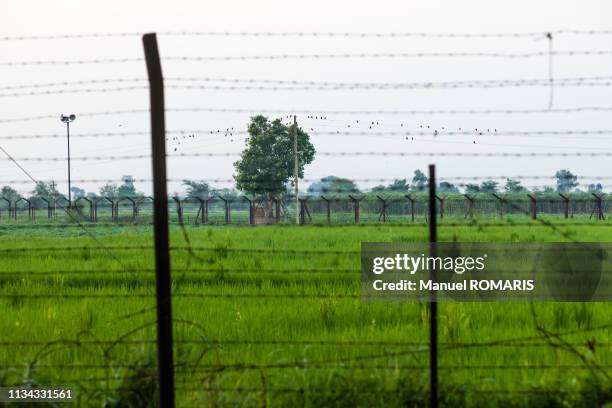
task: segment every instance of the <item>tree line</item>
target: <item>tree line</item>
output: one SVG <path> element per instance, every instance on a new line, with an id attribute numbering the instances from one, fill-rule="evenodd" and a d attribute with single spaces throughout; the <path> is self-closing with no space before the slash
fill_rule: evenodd
<path id="1" fill-rule="evenodd" d="M 245 194 L 258 198 L 263 202 L 266 210 L 271 212 L 273 200 L 277 197 L 291 197 L 293 193 L 295 155 L 293 143 L 297 140 L 298 177 L 303 179 L 305 166 L 314 160 L 316 151 L 310 140 L 308 133 L 286 118 L 270 119 L 260 114 L 251 118 L 248 128 L 248 136 L 239 160 L 234 163 L 235 172 L 234 176 L 235 188 L 215 188 L 205 181 L 191 180 L 182 180 L 186 198 L 205 198 L 215 194 L 230 198 Z M 579 189 L 578 177 L 568 169 L 560 169 L 555 173 L 556 185 L 537 189 L 530 189 L 517 180 L 509 178 L 502 184 L 494 180 L 485 180 L 480 183 L 467 183 L 462 187 L 443 180 L 436 186 L 439 193 L 463 193 L 470 194 L 503 192 L 507 193 L 538 192 L 550 193 L 555 192 L 567 193 L 572 192 L 603 192 L 603 187 L 600 183 L 587 185 L 585 191 Z M 396 179 L 388 185 L 378 185 L 370 189 L 362 190 L 353 180 L 333 175 L 324 177 L 308 186 L 305 195 L 367 193 L 416 193 L 425 192 L 428 187 L 428 177 L 418 168 L 411 177 Z M 120 184 L 107 184 L 101 187 L 98 193 L 90 192 L 75 186 L 70 189 L 74 198 L 85 197 L 91 200 L 100 197 L 118 198 L 127 197 L 136 198 L 146 196 L 136 189 L 134 176 L 124 175 Z M 56 182 L 38 182 L 31 193 L 31 197 L 43 197 L 49 199 L 59 199 L 66 196 L 58 191 Z M 0 191 L 1 196 L 13 201 L 23 197 L 10 186 L 3 186 Z"/>

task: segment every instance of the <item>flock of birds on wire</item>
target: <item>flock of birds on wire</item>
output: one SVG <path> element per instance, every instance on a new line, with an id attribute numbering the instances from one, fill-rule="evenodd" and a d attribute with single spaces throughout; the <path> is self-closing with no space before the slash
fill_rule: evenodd
<path id="1" fill-rule="evenodd" d="M 416 140 L 414 134 L 423 135 L 429 135 L 435 137 L 456 134 L 472 135 L 472 144 L 477 144 L 477 136 L 496 134 L 498 129 L 484 128 L 473 128 L 473 131 L 459 127 L 456 131 L 452 131 L 448 128 L 444 126 L 436 127 L 426 124 L 420 124 L 416 132 L 407 131 L 404 139 L 410 141 Z M 348 123 L 344 122 L 331 131 L 328 131 L 324 134 L 333 134 L 342 135 L 344 130 L 352 131 L 355 130 L 363 132 L 362 135 L 367 136 L 367 131 L 371 130 L 375 132 L 382 127 L 381 121 L 371 120 L 359 120 L 357 119 Z M 176 136 L 167 137 L 166 141 L 170 142 L 170 151 L 177 152 L 185 147 L 189 147 L 191 141 L 204 141 L 197 133 L 189 133 Z M 205 136 L 222 136 L 224 140 L 230 143 L 234 143 L 239 133 L 245 133 L 240 131 L 235 131 L 233 127 L 227 127 L 207 131 Z M 293 125 L 293 116 L 289 115 L 282 118 L 278 118 L 284 125 L 289 126 Z M 329 121 L 326 116 L 307 115 L 305 119 L 320 121 Z M 305 128 L 311 135 L 316 136 L 317 132 L 314 126 L 309 126 Z M 399 123 L 400 131 L 395 134 L 396 137 L 403 131 L 408 129 L 403 123 Z"/>

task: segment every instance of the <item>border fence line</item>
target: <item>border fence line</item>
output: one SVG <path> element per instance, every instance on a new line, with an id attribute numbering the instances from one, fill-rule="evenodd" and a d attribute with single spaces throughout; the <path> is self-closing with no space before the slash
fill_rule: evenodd
<path id="1" fill-rule="evenodd" d="M 331 189 L 325 193 L 301 195 L 297 210 L 295 200 L 291 195 L 274 198 L 280 202 L 278 218 L 275 213 L 272 217 L 280 223 L 293 223 L 289 214 L 300 213 L 299 224 L 395 223 L 410 224 L 428 222 L 427 209 L 431 204 L 423 193 L 368 192 L 348 194 L 344 191 Z M 565 220 L 583 217 L 587 219 L 604 220 L 611 210 L 609 194 L 601 193 L 531 193 L 479 193 L 475 194 L 443 193 L 436 194 L 436 203 L 442 219 L 472 220 L 498 218 L 527 216 L 533 219 L 543 216 Z M 256 197 L 244 195 L 228 195 L 212 193 L 208 195 L 167 199 L 160 200 L 165 202 L 172 201 L 174 209 L 169 210 L 169 221 L 195 225 L 218 224 L 243 224 L 256 225 L 261 222 L 254 212 L 261 203 Z M 92 197 L 77 197 L 72 204 L 73 217 L 93 225 L 122 224 L 132 225 L 137 224 L 146 225 L 152 222 L 154 204 L 158 201 L 154 197 L 143 195 L 115 197 L 102 196 Z M 68 201 L 66 197 L 24 196 L 12 200 L 0 195 L 0 227 L 12 222 L 26 227 L 28 221 L 34 226 L 47 227 L 68 225 L 74 220 L 67 218 L 68 224 L 63 223 L 61 214 Z M 454 186 L 461 187 L 470 183 L 459 183 Z M 453 225 L 446 222 L 441 225 Z"/>

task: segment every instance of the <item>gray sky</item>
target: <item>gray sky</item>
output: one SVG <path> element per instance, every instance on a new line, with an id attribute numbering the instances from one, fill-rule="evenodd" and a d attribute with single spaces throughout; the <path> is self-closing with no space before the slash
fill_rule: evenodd
<path id="1" fill-rule="evenodd" d="M 107 1 L 98 3 L 29 1 L 5 3 L 0 14 L 1 37 L 37 35 L 166 31 L 355 32 L 499 33 L 504 32 L 541 32 L 537 37 L 472 39 L 401 37 L 393 38 L 323 37 L 159 36 L 162 57 L 182 57 L 302 54 L 451 52 L 547 53 L 548 45 L 544 32 L 566 29 L 611 30 L 612 3 L 605 1 L 419 1 L 415 2 L 317 1 L 305 2 L 267 1 L 196 2 Z M 488 129 L 500 132 L 547 130 L 612 130 L 609 111 L 579 113 L 440 115 L 358 115 L 324 114 L 325 121 L 298 115 L 299 124 L 310 133 L 317 151 L 442 152 L 612 152 L 610 133 L 593 136 L 543 136 L 443 135 L 450 130 Z M 528 58 L 455 57 L 275 60 L 271 61 L 163 61 L 166 78 L 207 77 L 216 78 L 348 82 L 428 82 L 474 80 L 547 79 L 549 67 L 547 55 Z M 444 89 L 271 91 L 198 89 L 190 90 L 167 89 L 167 108 L 281 109 L 286 115 L 297 109 L 319 112 L 330 110 L 547 109 L 550 91 L 545 86 L 495 89 Z M 150 152 L 148 134 L 106 138 L 77 138 L 78 134 L 96 132 L 147 132 L 150 124 L 147 113 L 86 116 L 82 113 L 149 108 L 146 89 L 116 92 L 59 94 L 0 98 L 0 120 L 41 115 L 57 115 L 52 119 L 0 123 L 0 136 L 64 133 L 65 129 L 59 118 L 60 113 L 75 113 L 78 117 L 72 128 L 72 156 L 146 154 Z M 413 171 L 435 161 L 441 177 L 550 175 L 563 166 L 582 176 L 610 176 L 610 158 L 560 158 L 370 157 L 319 157 L 306 170 L 307 180 L 332 174 L 354 179 L 411 177 Z M 0 41 L 0 62 L 43 60 L 85 60 L 105 58 L 143 58 L 139 36 L 95 39 Z M 180 145 L 169 144 L 168 152 L 204 153 L 241 152 L 245 132 L 249 113 L 189 112 L 168 112 L 167 130 L 201 130 Z M 0 66 L 0 87 L 96 79 L 147 78 L 144 61 L 108 64 Z M 118 179 L 126 173 L 139 178 L 150 178 L 149 159 L 113 161 L 72 161 L 73 179 Z M 230 179 L 236 158 L 169 158 L 169 177 L 176 179 Z M 555 56 L 553 62 L 554 78 L 612 76 L 612 56 Z M 585 106 L 612 106 L 609 86 L 555 87 L 554 108 Z M 65 138 L 35 140 L 2 140 L 2 146 L 16 157 L 65 157 Z M 563 35 L 553 37 L 554 50 L 612 50 L 612 35 Z M 66 163 L 60 161 L 22 163 L 38 179 L 66 180 Z M 12 163 L 1 161 L 0 180 L 27 179 Z M 145 82 L 60 86 L 52 89 L 98 88 L 147 84 Z M 404 135 L 375 136 L 369 132 L 397 132 L 424 130 L 432 133 L 407 140 Z M 74 183 L 90 191 L 98 191 L 99 183 Z M 233 136 L 203 132 L 235 128 Z M 20 183 L 19 191 L 30 191 L 33 185 Z M 149 183 L 139 183 L 139 190 L 150 192 Z M 169 190 L 181 192 L 180 184 L 174 182 Z M 0 95 L 21 91 L 0 89 Z M 544 184 L 541 180 L 524 182 L 528 185 Z M 348 130 L 366 135 L 341 135 Z"/>

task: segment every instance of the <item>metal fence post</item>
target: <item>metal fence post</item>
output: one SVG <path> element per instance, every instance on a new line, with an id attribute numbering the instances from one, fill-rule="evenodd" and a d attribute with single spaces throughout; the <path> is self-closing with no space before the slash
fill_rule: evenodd
<path id="1" fill-rule="evenodd" d="M 354 219 L 356 224 L 359 223 L 360 215 L 360 205 L 359 201 L 361 201 L 357 199 L 351 195 L 348 195 L 352 202 L 353 200 L 354 210 Z"/>
<path id="2" fill-rule="evenodd" d="M 387 208 L 386 199 L 384 199 L 378 195 L 375 196 L 380 200 L 382 204 L 381 211 L 378 218 L 379 222 L 382 218 L 383 223 L 387 221 Z"/>
<path id="3" fill-rule="evenodd" d="M 415 200 L 413 197 L 409 195 L 405 195 L 405 196 L 410 202 L 411 220 L 413 223 L 415 219 Z"/>
<path id="4" fill-rule="evenodd" d="M 438 352 L 437 307 L 437 300 L 435 291 L 431 291 L 430 294 L 430 408 L 438 408 Z M 437 222 L 436 193 L 435 164 L 429 165 L 429 211 L 430 219 L 429 226 L 430 256 L 434 258 L 437 254 L 436 244 L 437 240 Z M 430 279 L 436 282 L 436 272 L 435 267 L 430 270 Z"/>
<path id="5" fill-rule="evenodd" d="M 604 220 L 605 218 L 603 212 L 603 198 L 604 194 L 598 195 L 594 193 L 590 193 L 595 197 L 595 201 L 593 210 L 591 214 L 591 218 L 592 217 L 594 212 L 596 212 L 597 220 Z"/>
<path id="6" fill-rule="evenodd" d="M 564 218 L 566 218 L 566 220 L 569 216 L 569 196 L 566 196 L 561 193 L 558 194 L 563 198 L 564 202 Z"/>
<path id="7" fill-rule="evenodd" d="M 499 202 L 500 206 L 500 218 L 503 218 L 504 200 L 503 198 L 498 195 L 494 193 L 492 193 L 492 196 L 496 198 Z"/>
<path id="8" fill-rule="evenodd" d="M 243 196 L 244 199 L 248 202 L 249 208 L 249 225 L 254 225 L 254 211 L 253 204 L 252 200 L 247 197 L 248 196 Z"/>
<path id="9" fill-rule="evenodd" d="M 327 224 L 331 224 L 331 215 L 330 200 L 323 196 L 323 195 L 319 196 L 325 201 L 326 205 L 326 218 Z"/>
<path id="10" fill-rule="evenodd" d="M 160 58 L 155 34 L 151 33 L 142 36 L 150 88 L 150 104 L 152 155 L 153 185 L 154 238 L 155 242 L 156 278 L 158 347 L 158 370 L 160 393 L 160 408 L 173 408 L 175 403 L 172 327 L 171 290 L 168 214 L 168 204 L 166 166 L 164 90 Z"/>
<path id="11" fill-rule="evenodd" d="M 468 210 L 467 210 L 464 218 L 473 218 L 474 216 L 474 207 L 475 203 L 474 202 L 474 198 L 468 195 L 469 194 L 464 194 L 464 196 L 468 202 Z"/>
<path id="12" fill-rule="evenodd" d="M 444 203 L 445 197 L 440 197 L 436 195 L 436 198 L 440 204 L 440 208 L 439 215 L 440 213 L 440 218 L 443 219 L 444 215 Z"/>
<path id="13" fill-rule="evenodd" d="M 530 204 L 531 214 L 532 219 L 536 219 L 537 217 L 537 204 L 536 197 L 530 194 L 528 194 L 528 196 L 531 202 Z"/>

